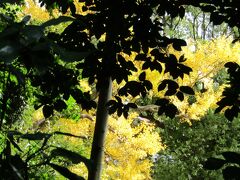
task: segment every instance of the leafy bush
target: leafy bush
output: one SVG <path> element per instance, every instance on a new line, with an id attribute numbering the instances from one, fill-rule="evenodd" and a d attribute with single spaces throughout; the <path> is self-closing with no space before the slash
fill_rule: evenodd
<path id="1" fill-rule="evenodd" d="M 179 123 L 178 119 L 169 120 L 169 119 L 165 121 L 165 129 L 161 130 L 160 134 L 163 140 L 167 147 L 166 151 L 159 153 L 158 158 L 153 169 L 153 178 L 156 179 L 199 179 L 222 179 L 222 175 L 220 170 L 212 172 L 213 171 L 208 171 L 203 168 L 203 165 L 207 158 L 217 155 L 217 152 L 229 151 L 233 151 L 238 149 L 240 135 L 236 134 L 240 129 L 239 123 L 240 119 L 236 119 L 236 121 L 232 124 L 222 115 L 216 115 L 210 110 L 206 116 L 202 117 L 200 121 L 194 121 L 191 127 L 186 123 Z"/>

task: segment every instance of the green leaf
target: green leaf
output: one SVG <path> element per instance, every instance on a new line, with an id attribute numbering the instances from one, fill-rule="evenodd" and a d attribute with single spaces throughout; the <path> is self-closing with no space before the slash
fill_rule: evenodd
<path id="1" fill-rule="evenodd" d="M 49 163 L 50 166 L 57 171 L 62 175 L 67 178 L 71 180 L 85 180 L 83 177 L 79 176 L 78 175 L 71 172 L 71 171 L 64 167 L 51 163 Z"/>
<path id="2" fill-rule="evenodd" d="M 72 21 L 73 21 L 76 19 L 68 16 L 61 16 L 55 19 L 52 19 L 48 21 L 47 21 L 40 26 L 40 27 L 44 29 L 49 26 L 52 26 L 57 25 L 61 23 Z"/>

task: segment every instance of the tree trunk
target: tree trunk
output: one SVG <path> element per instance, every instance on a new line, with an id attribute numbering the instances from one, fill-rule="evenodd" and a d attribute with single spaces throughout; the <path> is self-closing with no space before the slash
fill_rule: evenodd
<path id="1" fill-rule="evenodd" d="M 107 107 L 106 104 L 111 98 L 112 94 L 112 81 L 110 77 L 106 77 L 105 80 L 105 85 L 100 87 L 98 104 L 97 111 L 95 128 L 92 146 L 91 157 L 90 159 L 92 163 L 91 169 L 89 169 L 88 176 L 88 180 L 99 180 L 100 178 L 102 166 L 102 161 L 104 153 L 104 144 L 107 131 L 108 113 Z"/>
<path id="2" fill-rule="evenodd" d="M 205 40 L 206 38 L 206 23 L 205 25 L 206 21 L 205 18 L 206 20 L 206 16 L 204 12 L 203 11 L 202 18 L 202 39 Z"/>
<path id="3" fill-rule="evenodd" d="M 212 22 L 212 29 L 211 34 L 211 38 L 214 39 L 214 24 Z"/>
<path id="4" fill-rule="evenodd" d="M 195 32 L 196 20 L 194 16 L 192 24 L 193 38 L 195 42 L 196 40 L 196 30 Z"/>

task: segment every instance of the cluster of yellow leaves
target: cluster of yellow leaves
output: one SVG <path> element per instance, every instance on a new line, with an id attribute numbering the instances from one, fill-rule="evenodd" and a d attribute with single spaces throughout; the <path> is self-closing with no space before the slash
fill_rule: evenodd
<path id="1" fill-rule="evenodd" d="M 199 42 L 196 44 L 190 42 L 187 47 L 183 48 L 183 52 L 186 58 L 187 58 L 186 65 L 187 65 L 193 68 L 193 71 L 189 77 L 186 77 L 186 81 L 187 81 L 189 85 L 190 83 L 194 83 L 198 80 L 200 80 L 213 77 L 218 71 L 222 69 L 224 64 L 229 61 L 239 62 L 239 54 L 240 56 L 239 50 L 240 44 L 238 43 L 232 44 L 232 38 L 220 37 L 218 38 L 208 42 Z M 196 50 L 192 52 L 191 47 L 195 46 Z"/>
<path id="2" fill-rule="evenodd" d="M 46 11 L 46 9 L 39 7 L 39 5 L 38 4 L 33 1 L 35 0 L 25 0 L 26 4 L 23 8 L 23 12 L 28 15 L 31 15 L 31 18 L 42 22 L 46 21 L 50 19 L 50 15 L 48 11 Z"/>
<path id="3" fill-rule="evenodd" d="M 232 44 L 232 39 L 224 37 L 219 38 L 208 42 L 195 44 L 196 48 L 193 52 L 190 47 L 195 45 L 190 43 L 187 47 L 183 48 L 183 52 L 186 58 L 187 58 L 186 65 L 190 66 L 193 70 L 190 74 L 190 76 L 185 76 L 184 81 L 178 82 L 183 85 L 187 85 L 193 87 L 197 81 L 201 81 L 204 85 L 206 89 L 205 93 L 198 92 L 195 94 L 196 102 L 191 105 L 188 103 L 186 98 L 181 103 L 175 96 L 172 99 L 175 105 L 179 108 L 181 120 L 189 122 L 191 125 L 191 120 L 199 120 L 206 113 L 209 108 L 213 108 L 216 106 L 216 102 L 220 99 L 224 86 L 224 85 L 220 86 L 217 90 L 213 88 L 214 84 L 212 77 L 216 75 L 220 70 L 224 68 L 224 64 L 229 61 L 239 62 L 239 54 L 238 48 L 240 47 L 240 43 Z M 173 49 L 170 49 L 170 52 L 177 54 L 179 56 Z"/>
<path id="4" fill-rule="evenodd" d="M 105 162 L 106 166 L 105 171 L 108 174 L 109 178 L 118 179 L 150 179 L 150 170 L 152 163 L 147 156 L 151 156 L 164 149 L 164 147 L 161 142 L 159 135 L 155 130 L 154 126 L 151 124 L 141 123 L 135 127 L 133 121 L 133 120 L 137 118 L 137 114 L 132 112 L 127 120 L 122 117 L 116 118 L 111 117 L 109 121 L 109 132 L 107 136 L 106 143 L 106 157 Z"/>
<path id="5" fill-rule="evenodd" d="M 123 117 L 118 117 L 110 116 L 109 120 L 108 131 L 105 144 L 105 154 L 102 179 L 109 179 L 130 180 L 132 179 L 137 180 L 146 179 L 150 179 L 150 171 L 153 164 L 150 157 L 165 148 L 161 141 L 161 140 L 153 125 L 149 123 L 142 122 L 136 125 L 133 125 L 134 120 L 138 117 L 136 113 L 131 113 L 128 119 L 124 119 Z M 90 142 L 92 138 L 94 127 L 94 121 L 87 119 L 82 119 L 77 122 L 69 119 L 60 119 L 55 126 L 56 127 L 63 131 L 82 136 L 85 136 Z M 71 166 L 70 170 L 86 178 L 87 176 L 87 170 L 81 162 L 80 164 Z M 66 140 L 71 144 L 75 144 L 84 145 L 84 143 L 79 143 L 79 139 L 66 137 L 65 141 Z M 90 155 L 90 145 L 88 151 Z"/>
<path id="6" fill-rule="evenodd" d="M 166 52 L 170 54 L 174 54 L 178 59 L 183 53 L 187 60 L 184 64 L 192 68 L 194 72 L 190 72 L 190 76 L 185 75 L 183 80 L 178 80 L 179 85 L 194 87 L 197 82 L 202 82 L 207 90 L 208 91 L 204 93 L 198 92 L 195 94 L 196 102 L 190 105 L 188 102 L 188 95 L 183 101 L 179 101 L 175 96 L 171 96 L 170 98 L 180 111 L 179 117 L 180 117 L 182 121 L 187 121 L 190 125 L 192 120 L 199 120 L 206 113 L 209 108 L 214 108 L 222 93 L 224 86 L 220 86 L 218 89 L 214 89 L 214 83 L 212 78 L 222 69 L 224 68 L 224 64 L 229 61 L 240 62 L 239 58 L 240 54 L 239 50 L 240 44 L 238 43 L 232 44 L 232 38 L 220 37 L 219 38 L 206 42 L 193 42 L 189 41 L 187 47 L 183 47 L 183 51 L 179 52 L 174 50 L 172 46 L 169 46 L 166 51 Z M 166 78 L 170 78 L 169 75 L 161 73 L 147 69 L 145 70 L 146 74 L 146 79 L 150 80 L 153 85 L 153 90 L 149 92 L 148 96 L 163 97 L 164 95 L 164 91 L 158 92 L 157 88 L 161 81 Z M 124 54 L 125 58 L 132 61 L 138 69 L 138 71 L 133 73 L 129 80 L 138 80 L 138 77 L 142 71 L 141 68 L 143 63 L 138 61 L 134 61 L 137 54 L 133 53 L 129 56 Z M 164 71 L 164 64 L 161 65 Z M 116 87 L 119 85 L 115 85 Z"/>
<path id="7" fill-rule="evenodd" d="M 39 20 L 37 21 L 43 22 L 48 20 L 54 17 L 57 17 L 61 15 L 61 12 L 57 9 L 52 9 L 51 12 L 47 11 L 44 6 L 42 7 L 40 7 L 38 3 L 37 3 L 33 0 L 25 0 L 26 5 L 23 8 L 23 12 L 28 15 L 31 15 L 32 19 Z M 83 7 L 85 3 L 83 2 L 78 2 L 78 0 L 74 0 L 74 2 L 76 9 L 76 13 L 78 14 L 85 15 L 92 12 L 88 10 L 87 11 L 83 11 Z M 70 10 L 68 10 L 66 14 L 63 15 L 68 15 L 70 14 Z"/>

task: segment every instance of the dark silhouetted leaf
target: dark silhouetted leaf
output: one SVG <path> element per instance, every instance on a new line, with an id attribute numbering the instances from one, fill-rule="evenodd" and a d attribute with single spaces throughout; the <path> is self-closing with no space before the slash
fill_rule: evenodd
<path id="1" fill-rule="evenodd" d="M 159 106 L 163 106 L 169 103 L 169 100 L 164 98 L 159 98 L 161 99 L 157 99 L 155 103 L 155 104 Z"/>
<path id="2" fill-rule="evenodd" d="M 137 105 L 134 103 L 129 103 L 126 105 L 130 108 L 137 108 Z"/>
<path id="3" fill-rule="evenodd" d="M 239 65 L 235 62 L 228 62 L 224 65 L 226 68 L 235 69 L 239 68 Z"/>
<path id="4" fill-rule="evenodd" d="M 144 81 L 146 78 L 146 72 L 142 72 L 139 76 L 139 80 L 142 81 Z"/>
<path id="5" fill-rule="evenodd" d="M 159 83 L 158 90 L 159 91 L 161 91 L 165 89 L 167 85 L 167 84 L 164 80 L 160 85 Z"/>
<path id="6" fill-rule="evenodd" d="M 128 93 L 132 95 L 134 97 L 136 97 L 138 94 L 139 96 L 142 91 L 142 86 L 139 82 L 135 81 L 130 81 L 125 85 L 126 86 L 122 88 L 124 90 L 122 90 L 124 94 L 128 94 Z M 121 90 L 120 88 L 119 92 L 120 94 Z M 124 92 L 125 91 L 127 92 Z"/>
<path id="7" fill-rule="evenodd" d="M 220 107 L 216 108 L 214 113 L 216 114 L 217 113 L 221 112 L 224 107 L 222 106 L 218 106 Z"/>
<path id="8" fill-rule="evenodd" d="M 56 111 L 61 111 L 67 108 L 67 107 L 66 103 L 62 100 L 57 100 L 54 104 L 54 109 L 58 110 Z"/>
<path id="9" fill-rule="evenodd" d="M 221 168 L 226 162 L 225 160 L 211 157 L 212 158 L 208 158 L 204 165 L 204 168 L 210 170 L 217 170 Z"/>
<path id="10" fill-rule="evenodd" d="M 185 55 L 181 55 L 179 59 L 180 64 L 181 63 L 186 61 L 187 59 L 183 56 Z"/>
<path id="11" fill-rule="evenodd" d="M 171 40 L 173 41 L 173 48 L 178 51 L 179 51 L 183 50 L 181 48 L 182 46 L 186 46 L 187 45 L 186 41 L 179 39 L 175 39 Z"/>
<path id="12" fill-rule="evenodd" d="M 183 93 L 178 91 L 176 95 L 179 100 L 182 101 L 184 100 L 184 96 Z"/>
<path id="13" fill-rule="evenodd" d="M 81 162 L 82 162 L 89 168 L 91 164 L 90 165 L 90 160 L 83 156 L 75 152 L 62 148 L 56 148 L 51 151 L 51 155 L 54 157 L 58 157 L 58 156 L 66 158 L 72 162 L 72 163 L 77 164 Z"/>
<path id="14" fill-rule="evenodd" d="M 222 24 L 225 20 L 226 17 L 222 15 L 218 14 L 214 12 L 212 12 L 210 16 L 210 21 L 214 23 L 214 25 L 218 25 Z"/>
<path id="15" fill-rule="evenodd" d="M 180 86 L 180 91 L 186 94 L 193 95 L 195 94 L 192 88 L 188 86 Z"/>
<path id="16" fill-rule="evenodd" d="M 147 59 L 146 54 L 138 54 L 135 58 L 135 60 L 141 61 L 145 61 Z"/>
<path id="17" fill-rule="evenodd" d="M 17 43 L 13 41 L 14 42 L 0 42 L 0 59 L 4 61 L 6 62 L 4 63 L 11 64 L 13 60 L 14 60 L 18 57 L 20 52 L 21 46 L 17 44 Z"/>
<path id="18" fill-rule="evenodd" d="M 71 180 L 85 180 L 84 178 L 73 173 L 71 171 L 64 167 L 51 163 L 49 163 L 50 166 L 57 171 L 62 175 L 67 178 Z"/>
<path id="19" fill-rule="evenodd" d="M 120 97 L 116 96 L 114 97 L 117 99 L 118 103 L 122 103 L 122 99 Z"/>
<path id="20" fill-rule="evenodd" d="M 109 100 L 111 101 L 108 101 L 106 105 L 109 107 L 114 105 L 118 103 L 114 100 Z"/>
<path id="21" fill-rule="evenodd" d="M 55 132 L 53 132 L 53 134 L 58 135 L 62 135 L 72 137 L 84 139 L 86 139 L 86 136 L 80 136 L 69 133 L 57 131 Z"/>
<path id="22" fill-rule="evenodd" d="M 128 117 L 128 113 L 129 112 L 125 111 L 123 113 L 124 118 L 127 119 Z"/>
<path id="23" fill-rule="evenodd" d="M 202 10 L 206 12 L 215 12 L 213 11 L 217 8 L 211 5 L 204 5 L 206 6 L 202 6 Z"/>
<path id="24" fill-rule="evenodd" d="M 180 18 L 183 18 L 185 14 L 185 9 L 182 5 L 179 9 L 179 14 Z"/>
<path id="25" fill-rule="evenodd" d="M 15 142 L 13 137 L 8 137 L 9 140 L 13 146 L 21 152 L 23 152 L 16 142 Z"/>
<path id="26" fill-rule="evenodd" d="M 150 64 L 147 60 L 146 62 L 144 62 L 142 66 L 142 70 L 145 70 L 149 68 L 151 64 L 151 62 Z"/>
<path id="27" fill-rule="evenodd" d="M 22 32 L 21 32 L 24 37 L 24 45 L 29 45 L 35 42 L 39 42 L 40 39 L 44 36 L 44 32 L 42 28 L 36 25 L 28 25 L 30 26 L 25 26 L 27 27 L 23 29 Z"/>
<path id="28" fill-rule="evenodd" d="M 231 110 L 233 109 L 229 109 L 229 108 L 225 110 L 224 114 L 226 118 L 230 121 L 233 121 L 234 117 L 238 117 L 236 116 L 239 114 L 234 111 Z"/>
<path id="29" fill-rule="evenodd" d="M 116 104 L 113 105 L 108 108 L 109 115 L 110 114 L 112 114 L 116 112 L 118 108 L 118 105 Z"/>
<path id="30" fill-rule="evenodd" d="M 235 152 L 231 152 L 230 151 L 226 152 L 223 152 L 222 154 L 225 159 L 228 163 L 235 163 L 240 165 L 240 154 Z"/>
<path id="31" fill-rule="evenodd" d="M 240 41 L 240 38 L 237 38 L 232 41 L 233 44 Z"/>
<path id="32" fill-rule="evenodd" d="M 38 132 L 37 133 L 31 134 L 30 133 L 24 134 L 21 136 L 21 138 L 31 140 L 42 140 L 48 138 L 52 136 L 52 134 Z"/>
<path id="33" fill-rule="evenodd" d="M 143 83 L 143 84 L 146 88 L 147 90 L 151 90 L 153 87 L 151 82 L 147 80 L 146 79 Z"/>
<path id="34" fill-rule="evenodd" d="M 164 95 L 167 96 L 171 96 L 177 93 L 177 90 L 175 89 L 169 88 L 165 93 Z"/>
<path id="35" fill-rule="evenodd" d="M 51 19 L 43 23 L 41 26 L 43 29 L 49 26 L 53 26 L 57 25 L 61 23 L 72 21 L 76 20 L 75 19 L 69 16 L 61 16 L 55 19 Z"/>
<path id="36" fill-rule="evenodd" d="M 44 117 L 46 118 L 50 117 L 53 113 L 53 107 L 48 105 L 43 106 L 43 109 L 42 109 Z"/>
<path id="37" fill-rule="evenodd" d="M 167 105 L 165 109 L 165 115 L 171 118 L 171 119 L 175 117 L 178 111 L 177 107 L 173 104 L 171 104 L 171 103 Z"/>
<path id="38" fill-rule="evenodd" d="M 235 166 L 229 166 L 222 170 L 223 176 L 225 180 L 238 180 L 240 176 L 240 168 Z"/>
<path id="39" fill-rule="evenodd" d="M 56 45 L 53 46 L 53 51 L 59 55 L 61 59 L 62 60 L 66 62 L 73 62 L 80 61 L 87 57 L 88 56 L 92 53 L 93 53 L 93 51 L 81 52 L 73 51 L 69 51 Z"/>
<path id="40" fill-rule="evenodd" d="M 119 117 L 121 116 L 123 112 L 122 107 L 119 107 L 118 105 L 117 114 Z"/>

